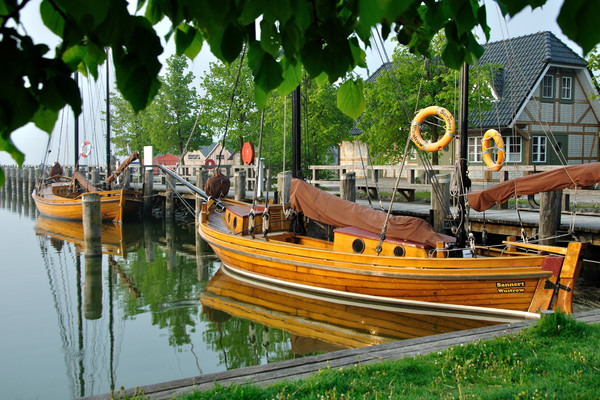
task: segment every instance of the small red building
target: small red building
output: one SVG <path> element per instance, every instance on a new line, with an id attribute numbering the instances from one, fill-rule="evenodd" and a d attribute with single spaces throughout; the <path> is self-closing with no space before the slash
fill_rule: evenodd
<path id="1" fill-rule="evenodd" d="M 175 167 L 179 161 L 179 157 L 171 154 L 165 154 L 163 155 L 159 155 L 154 158 L 154 165 L 158 165 L 161 164 L 170 169 L 174 171 Z M 154 173 L 158 174 L 159 171 L 156 167 Z"/>

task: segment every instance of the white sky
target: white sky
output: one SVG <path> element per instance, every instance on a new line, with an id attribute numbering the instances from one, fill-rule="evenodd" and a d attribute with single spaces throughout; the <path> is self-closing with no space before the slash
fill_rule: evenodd
<path id="1" fill-rule="evenodd" d="M 490 41 L 496 41 L 534 33 L 542 31 L 551 31 L 577 53 L 582 55 L 581 49 L 563 35 L 556 22 L 556 18 L 560 10 L 563 0 L 549 0 L 545 6 L 537 9 L 533 12 L 529 7 L 513 18 L 506 21 L 502 20 L 496 4 L 493 0 L 485 0 L 488 17 L 488 23 L 491 27 L 491 36 Z M 12 134 L 12 139 L 17 147 L 25 153 L 25 164 L 30 165 L 39 164 L 42 160 L 45 152 L 48 135 L 30 123 Z M 58 41 L 52 40 L 55 36 L 44 27 L 39 16 L 39 0 L 30 2 L 24 10 L 23 18 L 25 22 L 27 31 L 34 39 L 48 44 L 52 49 Z M 210 62 L 215 60 L 211 53 L 206 42 L 201 52 L 191 64 L 191 70 L 197 77 L 202 75 L 207 69 Z M 375 46 L 373 50 L 367 52 L 367 61 L 369 74 L 373 72 L 381 65 L 381 58 Z M 62 129 L 64 132 L 72 130 L 73 124 L 70 117 L 58 122 L 55 128 L 55 133 Z M 72 139 L 66 139 L 68 133 L 65 133 L 62 142 L 62 152 L 72 153 Z M 14 164 L 12 158 L 5 152 L 0 152 L 0 165 Z M 169 54 L 174 53 L 174 47 L 172 39 L 166 46 L 161 61 L 165 61 Z M 54 162 L 58 151 L 55 147 L 49 158 L 50 162 Z M 393 45 L 386 42 L 386 49 L 391 59 Z M 90 135 L 89 131 L 80 132 L 80 140 Z M 360 69 L 357 73 L 364 77 L 368 76 L 366 70 Z M 104 105 L 97 105 L 97 109 L 105 110 Z M 80 130 L 85 130 L 83 122 L 80 122 Z M 484 40 L 483 34 L 478 32 L 479 37 Z M 99 155 L 99 159 L 103 161 L 106 157 Z M 97 151 L 105 152 L 103 148 Z M 72 163 L 72 159 L 65 162 Z M 68 151 L 63 148 L 67 145 Z M 95 130 L 104 128 L 91 128 Z"/>

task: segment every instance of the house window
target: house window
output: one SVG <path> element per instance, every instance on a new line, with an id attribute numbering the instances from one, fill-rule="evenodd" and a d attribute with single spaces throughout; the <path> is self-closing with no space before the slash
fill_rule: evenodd
<path id="1" fill-rule="evenodd" d="M 505 138 L 506 160 L 508 162 L 521 162 L 521 136 L 508 136 Z"/>
<path id="2" fill-rule="evenodd" d="M 553 99 L 554 94 L 553 91 L 554 76 L 552 75 L 545 75 L 542 81 L 542 98 L 547 99 Z"/>
<path id="3" fill-rule="evenodd" d="M 468 140 L 468 162 L 481 162 L 482 160 L 481 137 L 470 137 Z"/>
<path id="4" fill-rule="evenodd" d="M 546 162 L 546 136 L 532 136 L 532 162 L 537 162 L 539 163 Z"/>
<path id="5" fill-rule="evenodd" d="M 572 77 L 568 76 L 563 76 L 561 79 L 561 100 L 572 100 L 572 81 L 573 81 Z"/>

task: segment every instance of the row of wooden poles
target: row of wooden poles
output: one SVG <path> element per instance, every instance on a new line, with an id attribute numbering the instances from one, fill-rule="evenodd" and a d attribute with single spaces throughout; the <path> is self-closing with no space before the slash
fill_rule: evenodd
<path id="1" fill-rule="evenodd" d="M 539 237 L 545 240 L 546 244 L 554 243 L 551 239 L 559 228 L 562 205 L 562 191 L 542 193 L 540 199 Z M 9 194 L 15 192 L 28 199 L 42 173 L 41 167 L 28 166 L 21 168 L 8 166 L 4 168 L 6 180 L 1 190 Z M 84 232 L 88 233 L 86 237 L 86 247 L 89 238 L 90 255 L 101 254 L 100 229 L 101 231 L 100 198 L 98 194 L 91 193 L 85 195 L 83 200 Z M 444 222 L 448 216 L 450 197 L 450 178 L 449 174 L 437 175 L 437 189 L 432 188 L 431 203 L 431 210 L 432 223 L 436 231 L 444 232 Z M 340 197 L 350 201 L 356 201 L 356 189 L 357 185 L 355 171 L 342 174 L 340 182 Z M 149 215 L 152 210 L 154 173 L 152 168 L 145 168 L 143 191 L 144 197 L 144 215 Z M 284 204 L 289 203 L 289 190 L 291 178 L 291 171 L 287 171 L 277 174 L 277 201 Z M 165 207 L 165 216 L 169 221 L 174 217 L 175 203 L 175 180 L 167 175 L 166 180 Z M 241 201 L 247 197 L 246 188 L 247 188 L 246 171 L 241 170 L 234 173 L 235 199 Z M 208 170 L 199 170 L 196 175 L 196 187 L 203 188 L 209 174 Z M 99 181 L 99 169 L 93 169 L 89 172 L 92 183 Z M 199 212 L 200 202 L 196 203 L 196 212 Z M 65 167 L 65 175 L 70 173 L 69 167 Z M 125 181 L 129 182 L 129 174 L 126 174 Z M 254 184 L 262 185 L 257 179 Z M 271 181 L 267 176 L 267 182 Z"/>

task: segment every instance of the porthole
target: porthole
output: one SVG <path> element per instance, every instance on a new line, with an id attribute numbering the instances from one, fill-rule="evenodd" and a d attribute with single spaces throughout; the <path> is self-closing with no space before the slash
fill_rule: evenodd
<path id="1" fill-rule="evenodd" d="M 355 239 L 352 244 L 352 248 L 354 252 L 359 254 L 363 252 L 365 248 L 365 244 L 363 240 L 361 239 Z"/>
<path id="2" fill-rule="evenodd" d="M 230 223 L 231 217 L 231 213 L 227 213 L 227 222 Z"/>
<path id="3" fill-rule="evenodd" d="M 405 254 L 405 250 L 403 246 L 396 246 L 394 249 L 394 255 L 398 257 L 403 257 Z"/>
<path id="4" fill-rule="evenodd" d="M 233 229 L 235 230 L 237 226 L 237 220 L 239 220 L 235 217 L 234 216 L 233 223 Z"/>

